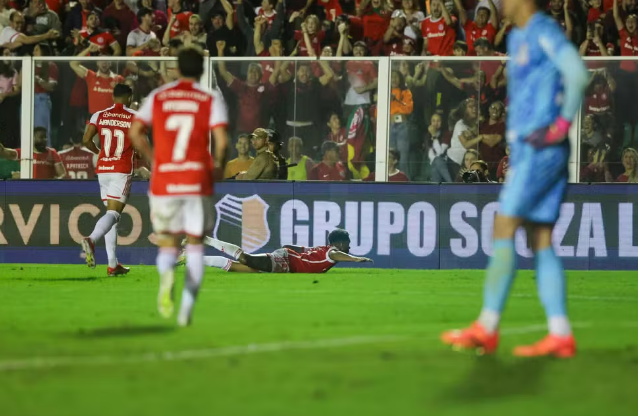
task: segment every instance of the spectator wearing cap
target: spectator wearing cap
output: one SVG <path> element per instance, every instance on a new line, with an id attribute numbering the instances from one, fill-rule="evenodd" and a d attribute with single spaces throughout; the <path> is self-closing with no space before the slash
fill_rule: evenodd
<path id="1" fill-rule="evenodd" d="M 28 7 L 23 11 L 25 17 L 33 20 L 34 22 L 32 30 L 30 33 L 33 35 L 39 35 L 44 34 L 51 30 L 55 30 L 61 33 L 62 27 L 59 16 L 53 11 L 49 9 L 45 0 L 31 0 Z"/>
<path id="2" fill-rule="evenodd" d="M 39 35 L 28 36 L 22 33 L 24 29 L 24 24 L 25 20 L 23 14 L 15 10 L 11 15 L 11 25 L 4 28 L 0 34 L 0 47 L 1 47 L 13 50 L 25 45 L 33 45 L 45 41 L 55 39 L 59 37 L 59 31 L 52 29 L 43 34 Z"/>
<path id="3" fill-rule="evenodd" d="M 168 0 L 168 14 L 169 22 L 163 38 L 163 44 L 167 47 L 170 40 L 177 37 L 183 32 L 189 30 L 189 20 L 193 13 L 184 9 L 182 4 L 182 0 Z"/>
<path id="4" fill-rule="evenodd" d="M 436 56 L 451 56 L 456 34 L 455 25 L 456 27 L 456 19 L 451 15 L 443 4 L 441 0 L 432 0 L 430 5 L 431 9 L 431 13 L 421 24 L 421 32 L 424 40 L 423 45 L 423 55 Z"/>
<path id="5" fill-rule="evenodd" d="M 404 30 L 407 24 L 405 14 L 400 10 L 396 10 L 391 14 L 391 19 L 383 38 L 385 55 L 390 56 L 403 55 L 403 48 Z"/>
<path id="6" fill-rule="evenodd" d="M 276 179 L 278 174 L 278 161 L 274 155 L 269 151 L 268 142 L 270 135 L 269 130 L 261 128 L 257 128 L 251 135 L 252 143 L 253 147 L 256 151 L 256 157 L 248 170 L 244 172 L 239 173 L 236 178 L 238 180 L 269 180 Z"/>
<path id="7" fill-rule="evenodd" d="M 126 55 L 131 56 L 149 54 L 154 43 L 158 46 L 159 42 L 156 35 L 152 30 L 154 18 L 153 10 L 146 8 L 142 8 L 137 12 L 137 17 L 139 24 L 137 28 L 130 32 L 127 38 L 126 49 Z"/>
<path id="8" fill-rule="evenodd" d="M 99 47 L 100 52 L 105 52 L 110 47 L 113 52 L 113 55 L 118 56 L 122 55 L 122 50 L 120 44 L 110 32 L 100 28 L 100 18 L 97 12 L 91 10 L 87 17 L 87 21 L 86 28 L 78 31 L 74 30 L 72 33 L 75 39 L 74 43 L 81 47 L 87 47 L 90 43 Z"/>
<path id="9" fill-rule="evenodd" d="M 363 26 L 363 36 L 365 41 L 372 56 L 381 56 L 384 47 L 383 38 L 390 23 L 393 6 L 390 2 L 379 0 L 363 0 L 357 10 L 357 16 L 362 18 Z"/>
<path id="10" fill-rule="evenodd" d="M 162 39 L 168 24 L 168 19 L 165 12 L 161 10 L 158 10 L 157 0 L 141 0 L 141 6 L 137 13 L 139 13 L 140 10 L 147 9 L 151 10 L 153 14 L 153 18 L 152 22 L 151 31 L 154 32 L 158 39 Z M 138 14 L 137 17 L 139 26 L 141 24 L 141 20 Z"/>
<path id="11" fill-rule="evenodd" d="M 290 156 L 288 160 L 286 161 L 288 165 L 294 164 L 295 166 L 288 167 L 288 180 L 303 181 L 307 180 L 308 176 L 315 164 L 312 159 L 303 153 L 303 142 L 301 138 L 297 137 L 291 137 L 288 141 L 288 152 Z"/>
<path id="12" fill-rule="evenodd" d="M 273 87 L 276 83 L 276 76 L 271 75 L 271 79 L 266 83 L 262 83 L 262 69 L 260 65 L 256 63 L 249 63 L 247 74 L 245 81 L 237 78 L 227 70 L 226 63 L 223 58 L 224 57 L 225 41 L 219 41 L 216 46 L 218 55 L 221 59 L 218 62 L 218 67 L 221 78 L 225 80 L 228 87 L 237 97 L 238 104 L 236 130 L 240 133 L 247 133 L 253 131 L 267 122 L 266 117 L 267 113 L 264 107 L 270 100 L 270 96 L 273 92 Z M 278 68 L 281 63 L 277 61 L 276 65 Z"/>
<path id="13" fill-rule="evenodd" d="M 226 12 L 215 10 L 211 12 L 210 22 L 208 24 L 209 29 L 207 35 L 207 49 L 210 51 L 217 51 L 216 45 L 218 41 L 223 41 L 227 44 L 224 53 L 225 56 L 235 56 L 239 54 L 240 44 L 238 40 L 239 36 L 234 30 L 235 26 L 235 13 L 231 4 L 226 0 L 221 0 Z"/>
<path id="14" fill-rule="evenodd" d="M 344 167 L 339 160 L 339 149 L 337 144 L 333 142 L 324 142 L 321 147 L 322 161 L 320 162 L 312 168 L 308 176 L 308 180 L 331 181 L 342 181 L 346 179 L 346 172 Z"/>
<path id="15" fill-rule="evenodd" d="M 489 5 L 489 9 L 482 7 L 477 10 L 474 20 L 469 19 L 465 10 L 460 0 L 454 0 L 458 11 L 461 25 L 465 31 L 468 48 L 468 56 L 475 56 L 474 43 L 477 39 L 486 38 L 489 43 L 493 45 L 497 28 L 499 27 L 498 12 L 492 0 L 488 0 Z"/>
<path id="16" fill-rule="evenodd" d="M 287 162 L 285 158 L 282 153 L 282 151 L 284 144 L 279 134 L 276 130 L 272 129 L 266 129 L 268 133 L 268 138 L 267 145 L 269 150 L 273 155 L 277 162 L 277 173 L 275 179 L 282 180 L 287 180 L 288 176 L 288 169 Z"/>
<path id="17" fill-rule="evenodd" d="M 408 176 L 403 172 L 397 168 L 397 167 L 400 162 L 401 156 L 399 152 L 395 149 L 388 149 L 388 182 L 408 182 L 409 180 Z M 375 181 L 375 173 L 373 171 L 364 181 Z"/>
<path id="18" fill-rule="evenodd" d="M 126 45 L 128 35 L 138 24 L 136 16 L 132 9 L 122 0 L 114 0 L 111 4 L 105 8 L 103 16 L 104 20 L 111 19 L 117 21 L 117 27 L 120 31 L 114 31 L 113 35 L 114 35 L 120 45 Z"/>
<path id="19" fill-rule="evenodd" d="M 283 27 L 285 15 L 284 8 L 284 4 L 283 0 L 279 0 L 276 6 L 277 15 L 269 29 L 262 18 L 259 19 L 260 23 L 259 39 L 257 39 L 256 32 L 252 25 L 249 22 L 246 12 L 245 5 L 243 0 L 237 0 L 237 23 L 239 28 L 245 39 L 247 48 L 245 56 L 269 56 L 262 53 L 268 51 L 271 45 L 272 39 L 281 39 L 281 32 Z M 261 54 L 255 52 L 256 44 L 262 45 L 261 52 Z"/>
<path id="20" fill-rule="evenodd" d="M 86 28 L 88 15 L 91 11 L 95 11 L 100 15 L 102 14 L 102 10 L 94 6 L 91 0 L 78 0 L 77 5 L 71 9 L 65 18 L 64 31 L 64 35 L 67 39 L 71 36 L 71 32 L 75 29 L 79 31 Z"/>

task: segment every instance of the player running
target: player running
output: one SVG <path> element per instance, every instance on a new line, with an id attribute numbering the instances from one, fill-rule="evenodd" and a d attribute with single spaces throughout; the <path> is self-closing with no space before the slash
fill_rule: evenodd
<path id="1" fill-rule="evenodd" d="M 204 256 L 204 261 L 207 266 L 219 268 L 231 272 L 242 272 L 246 273 L 257 272 L 288 273 L 323 273 L 328 271 L 338 262 L 373 262 L 368 258 L 355 256 L 348 254 L 350 249 L 350 238 L 348 232 L 342 229 L 335 229 L 328 235 L 328 245 L 307 248 L 299 246 L 287 245 L 271 253 L 263 254 L 247 254 L 238 246 L 209 237 L 204 240 L 205 244 L 215 248 L 236 259 L 236 261 L 220 256 Z"/>
<path id="2" fill-rule="evenodd" d="M 516 272 L 515 232 L 522 226 L 526 228 L 535 256 L 538 291 L 548 319 L 549 335 L 533 345 L 516 347 L 513 352 L 516 356 L 543 356 L 572 357 L 576 351 L 576 345 L 567 316 L 565 278 L 563 267 L 552 246 L 552 233 L 567 186 L 570 145 L 567 139 L 569 128 L 579 108 L 588 79 L 587 71 L 576 49 L 566 37 L 555 20 L 545 14 L 546 4 L 532 0 L 503 0 L 505 16 L 517 25 L 508 38 L 507 50 L 513 55 L 507 67 L 509 104 L 507 126 L 507 139 L 511 149 L 509 174 L 500 196 L 500 210 L 495 219 L 493 253 L 486 272 L 483 307 L 478 319 L 467 329 L 442 333 L 443 343 L 462 348 L 475 348 L 486 353 L 494 353 L 499 343 L 498 325 Z"/>
<path id="3" fill-rule="evenodd" d="M 90 236 L 82 240 L 81 244 L 86 257 L 86 264 L 92 268 L 96 268 L 95 255 L 95 242 L 104 237 L 108 261 L 107 276 L 125 275 L 131 270 L 121 265 L 118 261 L 116 254 L 117 234 L 117 226 L 129 195 L 132 181 L 134 149 L 128 137 L 128 133 L 135 114 L 129 107 L 132 97 L 132 90 L 127 84 L 116 84 L 113 91 L 113 97 L 114 105 L 106 109 L 94 113 L 83 137 L 83 145 L 98 156 L 96 171 L 100 188 L 101 197 L 107 209 L 106 213 L 98 220 Z M 93 141 L 94 135 L 98 135 L 100 142 L 100 150 Z"/>
<path id="4" fill-rule="evenodd" d="M 190 325 L 193 306 L 204 275 L 203 251 L 202 237 L 212 230 L 214 205 L 212 199 L 214 178 L 223 179 L 227 143 L 227 109 L 220 92 L 206 89 L 197 83 L 204 71 L 204 56 L 197 50 L 188 48 L 180 51 L 178 57 L 179 79 L 154 90 L 144 102 L 133 123 L 130 133 L 130 138 L 135 147 L 146 160 L 153 163 L 149 198 L 153 228 L 158 237 L 159 252 L 157 258 L 157 266 L 160 277 L 158 308 L 161 315 L 168 319 L 173 313 L 174 269 L 182 237 L 186 234 L 187 244 L 185 249 L 187 261 L 185 282 L 180 309 L 177 320 L 179 326 Z M 148 128 L 152 128 L 154 151 L 150 148 L 145 132 Z M 210 153 L 210 138 L 211 130 L 215 141 L 215 164 Z"/>

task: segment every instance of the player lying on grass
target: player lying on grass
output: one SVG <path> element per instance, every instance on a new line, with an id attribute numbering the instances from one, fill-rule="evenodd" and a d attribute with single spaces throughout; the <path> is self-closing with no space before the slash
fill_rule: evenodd
<path id="1" fill-rule="evenodd" d="M 329 271 L 337 262 L 373 262 L 368 258 L 355 256 L 348 254 L 350 247 L 350 238 L 347 231 L 340 229 L 335 229 L 328 236 L 328 245 L 307 248 L 299 246 L 287 245 L 271 253 L 261 254 L 247 254 L 238 246 L 209 237 L 205 238 L 204 243 L 219 250 L 235 259 L 236 261 L 220 256 L 204 256 L 204 262 L 207 266 L 219 268 L 231 272 L 253 273 L 257 272 L 288 273 L 323 273 Z M 185 260 L 180 258 L 182 264 Z"/>

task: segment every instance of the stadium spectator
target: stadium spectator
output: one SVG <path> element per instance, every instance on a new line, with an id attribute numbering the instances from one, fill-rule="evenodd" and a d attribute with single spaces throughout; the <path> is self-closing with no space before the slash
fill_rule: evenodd
<path id="1" fill-rule="evenodd" d="M 448 163 L 448 168 L 452 177 L 457 177 L 464 161 L 464 157 L 466 150 L 476 147 L 481 140 L 481 137 L 473 134 L 473 130 L 475 130 L 478 117 L 477 101 L 471 97 L 462 102 L 453 113 L 453 117 L 459 120 L 455 123 L 450 144 L 450 148 L 447 151 L 447 155 L 452 163 Z"/>
<path id="2" fill-rule="evenodd" d="M 617 76 L 617 83 L 623 87 L 617 89 L 616 98 L 616 115 L 618 123 L 623 128 L 627 135 L 632 136 L 631 132 L 634 130 L 634 125 L 638 120 L 638 109 L 635 103 L 635 98 L 638 93 L 638 68 L 634 60 L 625 60 L 620 63 L 620 67 Z M 638 17 L 632 14 L 627 17 L 624 23 L 619 11 L 618 0 L 614 0 L 613 13 L 614 18 L 620 37 L 620 48 L 622 56 L 635 56 L 638 51 Z"/>
<path id="3" fill-rule="evenodd" d="M 188 47 L 194 44 L 198 43 L 206 45 L 207 43 L 207 33 L 205 32 L 203 23 L 199 15 L 194 14 L 189 17 L 189 30 L 183 32 L 179 35 L 185 47 Z"/>
<path id="4" fill-rule="evenodd" d="M 494 101 L 489 108 L 489 117 L 479 125 L 479 133 L 480 139 L 478 149 L 483 161 L 487 163 L 492 177 L 496 177 L 496 172 L 500 161 L 505 155 L 505 108 L 503 103 L 499 101 Z"/>
<path id="5" fill-rule="evenodd" d="M 550 0 L 549 5 L 549 13 L 561 26 L 565 32 L 566 37 L 578 44 L 579 44 L 582 39 L 579 34 L 580 30 L 578 26 L 574 27 L 574 22 L 577 21 L 576 17 L 569 9 L 569 2 L 564 0 Z"/>
<path id="6" fill-rule="evenodd" d="M 49 40 L 55 39 L 59 37 L 59 31 L 52 29 L 43 34 L 38 35 L 28 36 L 23 33 L 24 27 L 25 19 L 22 13 L 15 11 L 10 16 L 10 26 L 4 27 L 0 33 L 0 47 L 12 50 L 18 49 L 24 45 L 32 45 Z"/>
<path id="7" fill-rule="evenodd" d="M 342 127 L 341 119 L 338 113 L 333 111 L 329 113 L 327 125 L 329 130 L 325 141 L 329 141 L 334 142 L 339 146 L 340 152 L 340 160 L 342 163 L 346 163 L 348 158 L 347 132 L 345 127 Z"/>
<path id="8" fill-rule="evenodd" d="M 314 56 L 320 55 L 321 51 L 321 45 L 325 37 L 325 32 L 321 28 L 320 21 L 316 15 L 308 15 L 301 25 L 301 30 L 295 31 L 294 36 L 295 41 L 299 42 L 299 56 L 309 56 L 309 49 L 313 49 L 315 54 Z M 298 12 L 293 12 L 290 18 L 291 22 L 298 14 Z M 309 37 L 307 41 L 303 40 L 305 36 Z"/>
<path id="9" fill-rule="evenodd" d="M 182 4 L 182 0 L 168 0 L 168 16 L 169 20 L 166 33 L 163 38 L 163 45 L 168 46 L 170 40 L 180 35 L 181 33 L 189 30 L 189 20 L 193 13 L 184 9 Z"/>
<path id="10" fill-rule="evenodd" d="M 20 147 L 20 107 L 21 79 L 19 74 L 11 61 L 0 61 L 0 130 L 1 134 L 0 139 L 6 147 Z"/>
<path id="11" fill-rule="evenodd" d="M 492 0 L 488 0 L 489 8 L 480 7 L 477 11 L 474 20 L 469 19 L 465 10 L 460 0 L 454 0 L 459 14 L 460 23 L 465 31 L 468 48 L 468 56 L 472 56 L 477 55 L 474 48 L 474 42 L 479 39 L 484 38 L 488 41 L 490 45 L 493 45 L 497 30 L 499 26 L 498 13 L 495 5 Z"/>
<path id="12" fill-rule="evenodd" d="M 425 16 L 423 12 L 419 9 L 417 0 L 401 0 L 401 10 L 405 17 L 407 25 L 404 31 L 405 36 L 409 36 L 413 33 L 421 33 L 421 22 L 425 20 Z"/>
<path id="13" fill-rule="evenodd" d="M 638 183 L 638 152 L 632 148 L 628 148 L 623 151 L 621 158 L 622 164 L 624 168 L 624 172 L 616 178 L 616 182 Z"/>
<path id="14" fill-rule="evenodd" d="M 428 156 L 429 168 L 422 168 L 421 179 L 425 181 L 429 180 L 436 183 L 447 182 L 453 182 L 448 167 L 447 149 L 449 148 L 451 134 L 448 129 L 442 129 L 442 116 L 436 113 L 431 116 L 430 123 L 427 129 L 424 141 L 423 147 Z"/>
<path id="15" fill-rule="evenodd" d="M 344 166 L 339 160 L 339 148 L 337 144 L 333 142 L 324 142 L 321 147 L 322 161 L 313 167 L 308 176 L 308 180 L 333 181 L 341 181 L 346 179 L 346 174 Z"/>
<path id="16" fill-rule="evenodd" d="M 408 162 L 408 158 L 410 154 L 411 141 L 410 134 L 410 116 L 413 112 L 414 106 L 412 94 L 405 84 L 403 76 L 397 69 L 391 72 L 391 81 L 390 124 L 389 146 L 397 150 L 400 156 L 399 161 L 399 169 L 404 172 L 413 172 Z"/>
<path id="17" fill-rule="evenodd" d="M 408 176 L 403 172 L 396 167 L 400 162 L 401 154 L 396 150 L 392 148 L 388 150 L 388 182 L 408 182 L 409 180 Z M 373 171 L 364 181 L 375 181 L 375 173 Z"/>
<path id="18" fill-rule="evenodd" d="M 10 26 L 10 17 L 14 10 L 10 5 L 10 0 L 0 0 L 0 31 L 5 27 Z"/>
<path id="19" fill-rule="evenodd" d="M 47 146 L 47 131 L 41 127 L 35 127 L 34 132 L 33 165 L 33 179 L 61 179 L 67 176 L 64 166 L 58 152 L 54 149 Z M 0 143 L 0 157 L 10 160 L 22 160 L 21 148 L 16 149 L 6 148 Z"/>
<path id="20" fill-rule="evenodd" d="M 257 154 L 250 167 L 244 172 L 239 173 L 236 178 L 238 180 L 271 180 L 277 178 L 278 170 L 278 161 L 275 157 L 269 150 L 267 143 L 268 143 L 269 134 L 268 130 L 261 128 L 257 128 L 251 136 L 253 148 L 256 150 Z"/>
<path id="21" fill-rule="evenodd" d="M 78 60 L 73 60 L 70 64 L 71 69 L 76 73 L 78 77 L 86 81 L 88 93 L 88 106 L 90 115 L 100 111 L 113 105 L 113 89 L 116 84 L 124 82 L 124 78 L 111 70 L 112 66 L 110 61 L 106 60 L 97 62 L 97 73 L 83 66 Z M 92 44 L 79 54 L 78 58 L 100 51 L 97 45 Z"/>
<path id="22" fill-rule="evenodd" d="M 595 115 L 589 114 L 583 118 L 583 128 L 580 136 L 581 144 L 580 148 L 581 152 L 581 156 L 580 158 L 583 163 L 587 161 L 590 153 L 603 144 L 605 138 L 600 126 L 598 119 Z"/>
<path id="23" fill-rule="evenodd" d="M 226 42 L 226 49 L 223 54 L 226 56 L 235 56 L 239 54 L 241 41 L 240 43 L 239 37 L 234 29 L 235 25 L 234 21 L 235 15 L 231 5 L 226 14 L 219 11 L 212 12 L 212 14 L 209 25 L 210 28 L 207 33 L 207 49 L 210 51 L 216 51 L 216 43 L 220 41 Z M 255 31 L 258 23 L 256 18 L 255 23 Z M 228 2 L 224 0 L 223 5 Z"/>
<path id="24" fill-rule="evenodd" d="M 276 0 L 262 0 L 261 5 L 257 14 L 257 17 L 261 17 L 265 19 L 266 23 L 267 29 L 270 29 L 277 16 L 277 12 L 275 8 L 278 1 Z"/>
<path id="25" fill-rule="evenodd" d="M 25 17 L 34 22 L 30 34 L 33 35 L 40 35 L 45 34 L 51 30 L 54 30 L 60 33 L 62 29 L 61 21 L 57 13 L 49 9 L 45 0 L 31 0 L 28 7 L 23 12 Z"/>
<path id="26" fill-rule="evenodd" d="M 314 166 L 313 160 L 308 156 L 303 154 L 303 142 L 301 138 L 297 137 L 291 137 L 288 141 L 288 152 L 290 156 L 287 161 L 288 165 L 295 164 L 297 165 L 288 168 L 288 175 L 287 179 L 290 180 L 303 181 L 308 179 L 308 176 Z"/>
<path id="27" fill-rule="evenodd" d="M 603 33 L 603 26 L 601 21 L 597 20 L 596 22 L 588 23 L 587 27 L 586 38 L 581 44 L 579 50 L 580 56 L 609 56 L 607 48 L 602 39 Z M 605 64 L 604 62 L 588 62 L 588 68 L 593 69 L 604 68 Z"/>
<path id="28" fill-rule="evenodd" d="M 117 22 L 117 29 L 112 33 L 120 45 L 126 45 L 129 33 L 138 26 L 136 15 L 130 7 L 122 0 L 113 0 L 111 4 L 104 9 L 103 18 L 106 23 L 111 19 L 115 22 Z"/>
<path id="29" fill-rule="evenodd" d="M 396 10 L 392 13 L 390 22 L 383 36 L 384 48 L 384 54 L 387 56 L 403 55 L 403 51 L 404 31 L 407 25 L 406 16 L 401 10 Z"/>
<path id="30" fill-rule="evenodd" d="M 73 30 L 81 30 L 86 29 L 86 25 L 89 12 L 94 11 L 100 15 L 102 14 L 102 10 L 94 6 L 91 0 L 78 0 L 78 3 L 70 10 L 65 19 L 64 30 L 64 37 L 69 38 Z"/>
<path id="31" fill-rule="evenodd" d="M 509 169 L 509 159 L 510 149 L 509 145 L 507 145 L 505 150 L 506 156 L 503 157 L 499 163 L 499 164 L 496 177 L 499 183 L 503 183 L 506 181 L 507 173 Z"/>
<path id="32" fill-rule="evenodd" d="M 475 162 L 481 159 L 479 154 L 477 150 L 472 149 L 468 149 L 464 154 L 463 159 L 463 164 L 456 177 L 455 182 L 463 182 L 463 174 L 471 170 L 471 165 Z"/>
<path id="33" fill-rule="evenodd" d="M 275 130 L 271 129 L 267 129 L 268 133 L 268 138 L 267 145 L 270 153 L 272 153 L 277 163 L 277 171 L 276 175 L 274 179 L 283 180 L 287 180 L 288 176 L 288 168 L 286 158 L 283 156 L 282 151 L 284 144 L 280 137 L 279 133 Z"/>
<path id="34" fill-rule="evenodd" d="M 612 176 L 609 169 L 609 164 L 610 146 L 604 143 L 600 143 L 599 145 L 589 150 L 587 155 L 586 164 L 581 170 L 580 175 L 580 182 L 591 182 L 595 183 L 602 182 L 613 182 Z"/>
<path id="35" fill-rule="evenodd" d="M 476 182 L 488 183 L 492 182 L 490 173 L 488 165 L 484 160 L 478 160 L 473 162 L 470 166 L 469 171 L 478 173 L 478 181 Z M 474 182 L 476 181 L 471 181 Z"/>
<path id="36" fill-rule="evenodd" d="M 266 19 L 262 17 L 256 19 L 259 23 L 259 31 L 256 35 L 256 26 L 254 29 L 249 23 L 244 3 L 242 0 L 238 0 L 236 9 L 238 26 L 241 32 L 244 36 L 246 47 L 246 56 L 256 56 L 254 55 L 265 56 L 262 51 L 268 51 L 271 45 L 272 39 L 280 39 L 280 33 L 283 27 L 285 16 L 283 0 L 279 0 L 276 7 L 277 14 L 275 19 L 270 27 L 266 27 Z M 264 46 L 260 53 L 256 53 L 255 48 L 256 42 Z"/>
<path id="37" fill-rule="evenodd" d="M 221 78 L 225 80 L 228 87 L 237 97 L 238 101 L 238 109 L 236 129 L 238 133 L 248 133 L 267 123 L 266 116 L 267 113 L 263 107 L 268 104 L 275 84 L 278 71 L 282 63 L 278 61 L 275 65 L 276 70 L 271 75 L 270 80 L 266 83 L 262 83 L 262 69 L 260 65 L 256 63 L 250 63 L 248 67 L 247 76 L 245 81 L 238 79 L 227 70 L 225 61 L 222 58 L 218 63 L 218 67 Z M 226 46 L 224 41 L 219 41 L 216 46 L 218 52 L 218 56 L 223 58 L 223 54 Z"/>
<path id="38" fill-rule="evenodd" d="M 153 55 L 152 49 L 156 49 L 159 43 L 156 33 L 152 30 L 153 28 L 154 17 L 153 10 L 146 8 L 141 8 L 137 14 L 137 19 L 139 23 L 138 27 L 130 32 L 127 38 L 126 45 L 126 56 L 143 55 Z"/>
<path id="39" fill-rule="evenodd" d="M 73 29 L 72 34 L 75 41 L 74 43 L 82 48 L 86 48 L 90 44 L 98 46 L 100 52 L 105 53 L 109 47 L 113 51 L 113 55 L 118 56 L 122 54 L 121 45 L 110 32 L 100 28 L 100 17 L 96 11 L 92 11 L 88 13 L 86 23 L 86 28 L 78 31 Z"/>
<path id="40" fill-rule="evenodd" d="M 51 131 L 51 111 L 52 107 L 51 94 L 57 88 L 59 76 L 57 65 L 53 62 L 44 61 L 40 60 L 35 62 L 34 110 L 34 127 L 44 127 L 47 131 Z M 34 47 L 33 54 L 34 57 L 52 56 L 50 47 L 46 44 L 38 44 Z M 51 146 L 50 141 L 47 145 Z"/>
<path id="41" fill-rule="evenodd" d="M 432 0 L 430 4 L 431 13 L 421 24 L 421 32 L 424 40 L 423 45 L 423 55 L 444 56 L 451 56 L 453 51 L 453 47 L 456 36 L 456 18 L 450 15 L 447 9 L 443 4 L 441 0 Z"/>
<path id="42" fill-rule="evenodd" d="M 247 171 L 255 159 L 249 155 L 251 138 L 249 134 L 240 134 L 237 140 L 235 147 L 238 154 L 237 158 L 230 160 L 225 167 L 224 176 L 225 179 L 233 178 L 241 172 Z"/>
<path id="43" fill-rule="evenodd" d="M 165 32 L 167 28 L 168 23 L 168 19 L 166 13 L 162 10 L 159 9 L 158 5 L 159 1 L 155 0 L 141 0 L 141 6 L 137 12 L 138 14 L 141 10 L 146 9 L 151 10 L 153 14 L 153 18 L 152 22 L 151 31 L 154 32 L 158 39 L 162 39 Z M 138 24 L 141 25 L 141 19 L 137 14 Z M 200 3 L 200 10 L 202 6 Z"/>

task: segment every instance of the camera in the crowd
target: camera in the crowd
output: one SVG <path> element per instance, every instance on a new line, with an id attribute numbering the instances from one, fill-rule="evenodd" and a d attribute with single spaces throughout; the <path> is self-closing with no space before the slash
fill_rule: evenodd
<path id="1" fill-rule="evenodd" d="M 471 170 L 463 173 L 462 178 L 464 183 L 480 183 L 485 182 L 485 183 L 489 182 L 484 173 L 478 170 Z"/>

